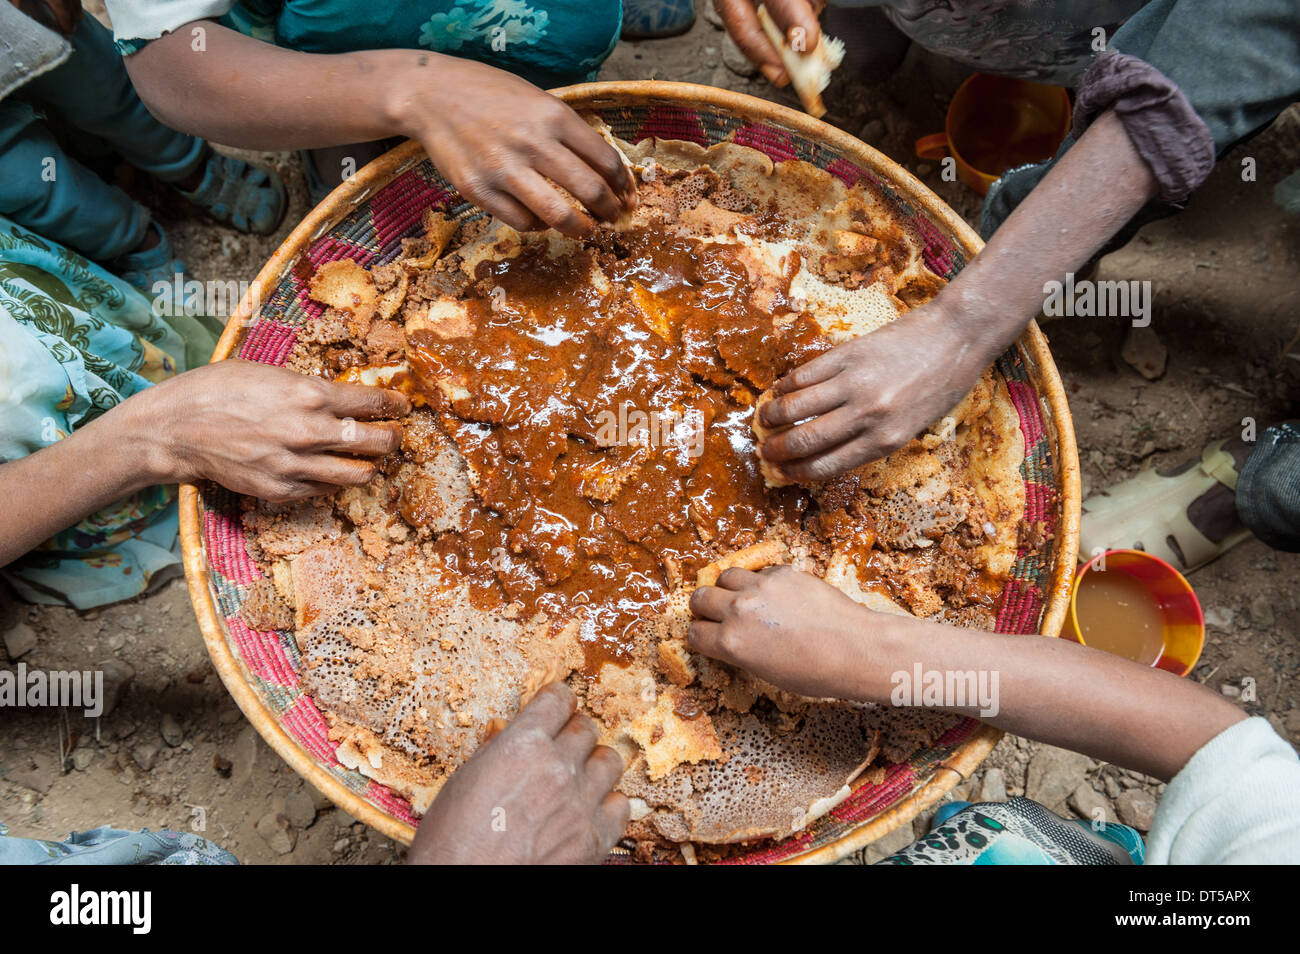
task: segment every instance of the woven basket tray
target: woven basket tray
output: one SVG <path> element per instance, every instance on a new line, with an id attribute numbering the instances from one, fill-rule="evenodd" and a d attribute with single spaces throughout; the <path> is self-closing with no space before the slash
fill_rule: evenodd
<path id="1" fill-rule="evenodd" d="M 415 820 L 402 797 L 339 764 L 324 719 L 298 681 L 300 656 L 291 632 L 252 632 L 239 617 L 242 599 L 260 573 L 246 552 L 236 496 L 216 486 L 184 485 L 180 496 L 182 544 L 190 594 L 210 655 L 223 682 L 267 743 L 308 781 L 355 818 L 404 843 L 413 838 Z M 850 184 L 866 179 L 924 238 L 926 264 L 937 274 L 951 279 L 982 246 L 974 230 L 904 169 L 856 139 L 808 116 L 759 99 L 710 87 L 658 82 L 589 83 L 556 92 L 574 108 L 598 111 L 620 138 L 635 142 L 650 136 L 691 141 L 704 146 L 727 140 L 761 150 L 776 161 L 795 158 L 820 166 Z M 305 218 L 263 268 L 226 328 L 212 360 L 234 357 L 275 365 L 283 364 L 297 340 L 297 328 L 318 318 L 322 310 L 306 294 L 306 280 L 319 264 L 348 257 L 370 267 L 396 258 L 402 237 L 421 235 L 420 213 L 432 206 L 454 215 L 470 210 L 412 141 L 366 166 Z M 1021 550 L 998 605 L 998 632 L 1057 635 L 1064 617 L 1077 546 L 1079 491 L 1077 454 L 1065 395 L 1042 333 L 1033 323 L 997 364 L 1019 414 L 1025 441 L 1026 521 L 1042 521 L 1049 539 L 1036 550 Z M 778 843 L 762 844 L 735 857 L 735 862 L 828 862 L 845 856 L 915 818 L 971 773 L 996 743 L 1001 733 L 968 718 L 907 763 L 891 766 L 882 785 L 859 784 L 847 800 L 804 832 Z"/>

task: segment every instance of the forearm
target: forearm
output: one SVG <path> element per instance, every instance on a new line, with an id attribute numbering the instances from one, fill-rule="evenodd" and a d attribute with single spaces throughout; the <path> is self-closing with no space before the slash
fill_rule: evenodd
<path id="1" fill-rule="evenodd" d="M 161 480 L 136 407 L 128 400 L 61 441 L 19 460 L 0 465 L 0 499 L 6 502 L 0 513 L 0 566 L 6 566 L 44 541 L 105 506 Z"/>
<path id="2" fill-rule="evenodd" d="M 861 668 L 852 698 L 887 703 L 896 682 L 894 673 L 906 673 L 910 679 L 918 662 L 922 671 L 988 673 L 988 687 L 996 687 L 996 713 L 984 719 L 1004 731 L 1076 751 L 1166 780 L 1171 779 L 1204 744 L 1245 716 L 1236 706 L 1203 686 L 1104 652 L 1059 639 L 985 633 L 904 618 L 875 615 L 871 617 L 872 666 Z M 977 703 L 959 710 L 980 717 Z"/>
<path id="3" fill-rule="evenodd" d="M 1084 264 L 1157 193 L 1157 181 L 1130 141 L 1118 117 L 1110 111 L 1098 118 L 998 229 L 985 247 L 937 298 L 964 343 L 963 359 L 973 368 L 982 369 L 1014 341 L 1043 305 L 1045 282 L 1059 280 Z"/>
<path id="4" fill-rule="evenodd" d="M 308 54 L 276 47 L 208 21 L 181 28 L 150 43 L 125 60 L 132 81 L 148 109 L 164 123 L 188 133 L 233 146 L 255 149 L 290 149 L 332 146 L 413 133 L 400 118 L 400 92 L 420 81 L 427 89 L 430 81 L 456 66 L 456 59 L 432 52 L 380 50 L 335 54 Z M 203 51 L 192 50 L 191 28 L 198 25 L 206 32 Z"/>

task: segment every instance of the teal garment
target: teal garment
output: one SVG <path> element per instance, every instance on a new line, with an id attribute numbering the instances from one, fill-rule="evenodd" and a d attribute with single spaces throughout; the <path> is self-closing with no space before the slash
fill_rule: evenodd
<path id="1" fill-rule="evenodd" d="M 147 209 L 78 160 L 76 147 L 92 142 L 101 148 L 109 148 L 135 167 L 162 181 L 174 182 L 192 173 L 201 163 L 205 146 L 202 140 L 180 134 L 157 121 L 146 109 L 132 86 L 108 30 L 92 16 L 84 16 L 70 40 L 73 54 L 57 67 L 28 81 L 16 94 L 0 102 L 0 214 L 99 262 L 109 262 L 133 251 L 144 237 L 152 219 Z"/>
<path id="2" fill-rule="evenodd" d="M 973 804 L 962 801 L 947 802 L 936 813 L 932 829 L 926 836 L 877 864 L 889 866 L 943 865 L 1143 865 L 1146 848 L 1138 831 L 1117 823 L 1093 822 L 1062 818 L 1036 802 L 1023 798 L 1013 798 L 1006 802 Z"/>
<path id="3" fill-rule="evenodd" d="M 233 855 L 199 835 L 168 830 L 132 832 L 104 826 L 85 832 L 73 832 L 62 842 L 11 837 L 5 824 L 0 821 L 0 865 L 90 865 L 101 866 L 124 865 L 237 865 L 238 861 Z"/>
<path id="4" fill-rule="evenodd" d="M 143 294 L 85 258 L 0 216 L 0 462 L 14 461 L 62 439 L 143 389 L 207 360 L 215 346 L 219 324 L 184 314 L 161 316 Z M 21 597 L 35 602 L 64 603 L 84 610 L 140 594 L 157 572 L 180 563 L 173 550 L 178 530 L 174 487 L 152 487 L 82 519 L 3 571 Z"/>
<path id="5" fill-rule="evenodd" d="M 197 19 L 217 17 L 224 26 L 295 51 L 326 54 L 390 48 L 426 50 L 478 61 L 518 75 L 543 89 L 594 80 L 603 61 L 611 54 L 620 34 L 623 13 L 621 0 L 426 0 L 397 4 L 381 4 L 353 0 L 169 0 L 110 0 L 108 6 L 115 25 L 118 48 L 127 56 L 137 51 L 147 42 Z"/>

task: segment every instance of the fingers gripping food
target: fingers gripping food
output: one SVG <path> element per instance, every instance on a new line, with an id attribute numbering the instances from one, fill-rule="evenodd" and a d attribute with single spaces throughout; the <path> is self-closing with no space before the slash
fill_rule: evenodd
<path id="1" fill-rule="evenodd" d="M 765 34 L 777 50 L 790 81 L 804 108 L 811 115 L 819 119 L 827 112 L 821 94 L 829 84 L 832 72 L 842 63 L 845 53 L 844 43 L 837 38 L 821 35 L 812 50 L 800 48 L 802 44 L 793 41 L 780 30 L 765 7 L 760 4 L 757 10 L 758 20 Z"/>

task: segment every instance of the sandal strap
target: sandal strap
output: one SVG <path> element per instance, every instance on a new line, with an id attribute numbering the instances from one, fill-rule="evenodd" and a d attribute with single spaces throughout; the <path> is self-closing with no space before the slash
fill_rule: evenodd
<path id="1" fill-rule="evenodd" d="M 1185 507 L 1174 511 L 1166 512 L 1167 533 L 1164 538 L 1146 543 L 1146 550 L 1165 560 L 1183 572 L 1189 572 L 1209 562 L 1239 541 L 1234 534 L 1217 543 L 1211 540 L 1190 521 Z M 1168 541 L 1169 536 L 1177 543 L 1178 551 L 1170 547 Z"/>
<path id="2" fill-rule="evenodd" d="M 1079 557 L 1086 560 L 1097 547 L 1138 547 L 1163 559 L 1184 572 L 1189 572 L 1208 562 L 1250 536 L 1245 530 L 1232 533 L 1218 542 L 1212 541 L 1192 523 L 1187 513 L 1187 504 L 1219 483 L 1235 490 L 1237 475 L 1234 458 L 1223 448 L 1224 440 L 1206 446 L 1199 466 L 1188 469 L 1174 476 L 1162 476 L 1153 470 L 1147 470 L 1084 500 Z M 1178 549 L 1168 544 L 1171 537 Z"/>
<path id="3" fill-rule="evenodd" d="M 211 211 L 218 208 L 227 210 L 226 215 L 244 211 L 243 207 L 252 197 L 245 185 L 244 170 L 236 167 L 234 161 L 214 151 L 209 158 L 200 184 L 191 192 L 180 190 L 185 198 Z"/>
<path id="4" fill-rule="evenodd" d="M 170 286 L 175 275 L 181 275 L 183 281 L 186 269 L 184 264 L 177 256 L 166 234 L 156 222 L 151 221 L 149 227 L 159 234 L 159 243 L 146 251 L 129 253 L 118 258 L 111 263 L 110 269 L 125 281 L 150 296 L 154 295 L 153 286 L 159 281 L 167 281 Z"/>
<path id="5" fill-rule="evenodd" d="M 283 216 L 285 198 L 283 186 L 270 171 L 213 151 L 207 160 L 202 178 L 198 186 L 192 191 L 177 189 L 183 197 L 201 207 L 216 220 L 244 231 L 252 230 L 270 190 L 271 195 L 272 218 L 277 224 Z M 257 231 L 266 232 L 265 220 Z"/>
<path id="6" fill-rule="evenodd" d="M 1223 449 L 1226 439 L 1209 444 L 1204 450 L 1200 466 L 1204 472 L 1226 486 L 1235 492 L 1238 480 L 1238 474 L 1235 461 L 1231 454 Z"/>

